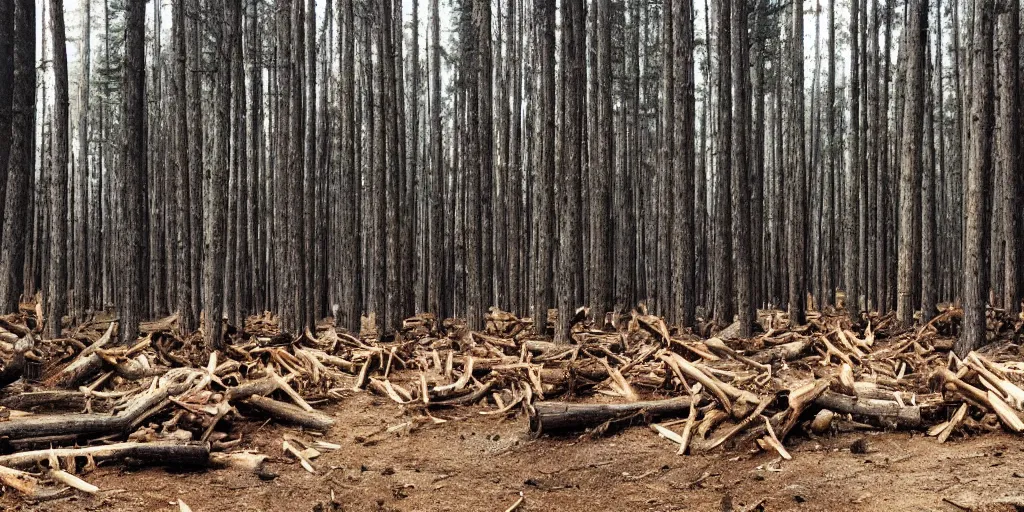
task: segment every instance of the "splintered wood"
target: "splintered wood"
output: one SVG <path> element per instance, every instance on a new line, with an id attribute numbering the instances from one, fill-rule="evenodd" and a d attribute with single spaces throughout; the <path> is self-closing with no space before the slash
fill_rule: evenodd
<path id="1" fill-rule="evenodd" d="M 244 326 L 228 328 L 226 351 L 211 354 L 201 350 L 200 333 L 179 336 L 176 316 L 144 323 L 140 340 L 129 346 L 113 346 L 115 323 L 99 318 L 70 331 L 66 339 L 40 341 L 23 314 L 0 316 L 0 349 L 5 387 L 0 394 L 0 433 L 6 451 L 0 454 L 0 483 L 35 499 L 72 491 L 95 493 L 97 489 L 75 474 L 99 461 L 137 460 L 143 463 L 259 469 L 268 455 L 240 451 L 243 421 L 276 421 L 302 430 L 329 433 L 335 418 L 316 408 L 358 393 L 373 393 L 408 410 L 411 421 L 403 425 L 442 424 L 459 417 L 454 408 L 475 407 L 479 414 L 498 418 L 524 414 L 534 435 L 599 434 L 630 425 L 647 424 L 680 455 L 713 450 L 759 448 L 790 460 L 792 439 L 854 429 L 918 429 L 942 442 L 998 427 L 1024 433 L 1024 364 L 1019 347 L 1004 339 L 1015 327 L 1002 311 L 989 311 L 995 343 L 962 359 L 949 352 L 961 313 L 950 308 L 919 329 L 899 330 L 890 316 L 849 317 L 838 312 L 809 312 L 807 325 L 793 327 L 783 311 L 763 311 L 759 316 L 760 334 L 744 340 L 730 338 L 735 326 L 706 339 L 672 329 L 641 306 L 625 315 L 592 317 L 585 308 L 576 312 L 565 343 L 555 343 L 549 317 L 540 322 L 493 308 L 486 313 L 483 332 L 470 331 L 465 321 L 423 314 L 406 320 L 399 332 L 382 334 L 372 316 L 363 319 L 361 332 L 354 336 L 326 321 L 296 337 L 282 334 L 272 314 L 249 318 Z M 320 450 L 342 448 L 324 438 L 313 442 L 287 434 L 280 452 L 312 475 Z M 28 360 L 42 365 L 41 386 L 23 378 Z"/>

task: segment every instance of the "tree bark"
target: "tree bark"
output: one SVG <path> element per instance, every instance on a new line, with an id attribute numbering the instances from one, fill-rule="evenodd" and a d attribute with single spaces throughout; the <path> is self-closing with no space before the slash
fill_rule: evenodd
<path id="1" fill-rule="evenodd" d="M 859 181 L 857 172 L 859 159 L 860 136 L 857 124 L 860 110 L 859 39 L 859 0 L 852 0 L 850 6 L 850 96 L 849 100 L 850 110 L 849 151 L 847 159 L 846 186 L 846 209 L 844 221 L 844 255 L 845 259 L 844 272 L 844 283 L 846 295 L 846 308 L 852 313 L 860 313 L 859 299 L 860 289 L 858 279 L 858 206 Z"/>
<path id="2" fill-rule="evenodd" d="M 124 142 L 121 165 L 115 171 L 115 188 L 118 192 L 116 213 L 118 232 L 115 243 L 114 266 L 121 275 L 115 281 L 115 297 L 119 318 L 118 341 L 121 345 L 133 344 L 138 336 L 138 330 L 145 304 L 143 264 L 145 253 L 144 219 L 147 145 L 145 123 L 145 0 L 127 0 L 125 19 L 125 53 L 122 83 L 122 119 Z"/>
<path id="3" fill-rule="evenodd" d="M 732 41 L 734 113 L 732 133 L 733 137 L 731 150 L 734 158 L 732 164 L 732 210 L 733 236 L 732 251 L 737 309 L 739 326 L 738 337 L 745 338 L 750 337 L 755 317 L 754 305 L 752 299 L 752 286 L 750 214 L 750 189 L 748 151 L 748 130 L 750 119 L 749 110 L 748 88 L 745 77 L 748 66 L 747 17 L 746 0 L 733 0 L 732 11 Z"/>
<path id="4" fill-rule="evenodd" d="M 789 109 L 791 140 L 790 148 L 791 154 L 790 162 L 789 197 L 792 206 L 789 211 L 789 229 L 787 245 L 789 273 L 788 285 L 789 293 L 789 317 L 792 325 L 802 325 L 805 321 L 805 295 L 806 291 L 805 258 L 807 214 L 806 201 L 806 179 L 804 134 L 803 39 L 803 19 L 802 2 L 793 2 L 792 7 L 792 44 L 791 92 L 792 104 Z"/>
<path id="5" fill-rule="evenodd" d="M 971 72 L 973 76 L 971 111 L 970 161 L 964 183 L 964 213 L 966 218 L 963 239 L 963 305 L 964 313 L 963 328 L 954 348 L 956 353 L 962 357 L 986 343 L 985 311 L 989 287 L 988 266 L 985 262 L 984 252 L 988 246 L 989 220 L 985 205 L 988 199 L 988 183 L 993 171 L 992 151 L 994 115 L 993 90 L 993 13 L 995 9 L 995 0 L 978 0 L 975 14 Z"/>
<path id="6" fill-rule="evenodd" d="M 908 90 L 907 103 L 904 109 L 902 147 L 901 145 L 899 240 L 897 311 L 897 320 L 907 327 L 913 322 L 914 300 L 912 293 L 913 285 L 914 219 L 920 199 L 919 188 L 914 186 L 922 171 L 924 95 L 925 47 L 927 37 L 926 10 L 922 0 L 911 0 L 908 5 L 907 58 L 907 84 Z"/>
<path id="7" fill-rule="evenodd" d="M 715 199 L 714 214 L 714 232 L 715 242 L 713 260 L 717 266 L 714 281 L 714 319 L 719 327 L 726 327 L 733 322 L 733 286 L 731 205 L 732 139 L 732 120 L 733 114 L 732 89 L 733 81 L 731 59 L 732 55 L 731 40 L 731 1 L 721 1 L 718 7 L 717 51 L 718 55 L 717 94 L 718 103 L 717 118 L 717 134 L 716 145 L 718 149 L 714 177 L 714 195 Z"/>
<path id="8" fill-rule="evenodd" d="M 68 190 L 69 111 L 69 98 L 66 39 L 63 0 L 50 0 L 50 28 L 53 46 L 54 91 L 52 161 L 49 189 L 49 216 L 51 236 L 48 259 L 49 267 L 46 298 L 47 312 L 45 333 L 49 338 L 60 337 L 62 320 L 67 311 L 68 297 L 67 288 Z"/>
<path id="9" fill-rule="evenodd" d="M 88 263 L 92 244 L 89 230 L 97 230 L 98 226 L 94 225 L 88 211 L 89 205 L 89 178 L 90 174 L 89 147 L 90 86 L 91 76 L 91 0 L 83 0 L 82 5 L 83 9 L 82 33 L 80 47 L 81 68 L 82 72 L 79 87 L 78 148 L 78 158 L 75 188 L 77 220 L 74 224 L 74 237 L 76 246 L 74 252 L 74 302 L 72 310 L 76 318 L 82 319 L 92 303 L 90 280 L 95 278 L 95 273 L 90 271 Z M 4 167 L 3 150 L 0 148 L 0 168 Z M 0 90 L 0 102 L 3 94 Z"/>
<path id="10" fill-rule="evenodd" d="M 0 239 L 8 245 L 6 250 L 0 252 L 0 308 L 5 312 L 17 311 L 24 285 L 23 274 L 24 270 L 27 222 L 22 213 L 29 204 L 30 178 L 34 174 L 33 143 L 32 133 L 34 129 L 36 73 L 34 62 L 36 48 L 35 41 L 35 0 L 16 0 L 14 11 L 13 52 L 13 80 L 10 154 L 6 174 L 6 191 L 4 197 L 3 235 Z"/>
<path id="11" fill-rule="evenodd" d="M 9 156 L 12 142 L 12 107 L 14 83 L 15 0 L 0 0 L 0 219 L 3 218 L 5 201 L 3 200 L 7 181 Z"/>
<path id="12" fill-rule="evenodd" d="M 998 151 L 1002 161 L 1004 182 L 998 185 L 1002 192 L 996 200 L 1002 200 L 1004 265 L 1003 284 L 1003 305 L 1009 312 L 1018 313 L 1021 308 L 1021 274 L 1020 270 L 1022 233 L 1018 201 L 1021 193 L 1020 117 L 1019 32 L 1020 0 L 1007 0 L 999 14 L 999 36 L 1000 40 L 999 63 L 999 103 Z"/>
<path id="13" fill-rule="evenodd" d="M 675 118 L 672 124 L 675 154 L 672 159 L 673 231 L 668 235 L 686 242 L 673 244 L 672 282 L 675 289 L 673 307 L 681 326 L 686 327 L 692 325 L 695 320 L 695 307 L 699 300 L 696 291 L 695 266 L 694 222 L 695 218 L 694 205 L 695 199 L 694 182 L 697 177 L 697 169 L 695 159 L 695 122 L 694 37 L 693 0 L 674 0 L 672 6 L 673 50 L 673 68 L 670 72 L 674 75 L 673 100 L 675 104 Z"/>

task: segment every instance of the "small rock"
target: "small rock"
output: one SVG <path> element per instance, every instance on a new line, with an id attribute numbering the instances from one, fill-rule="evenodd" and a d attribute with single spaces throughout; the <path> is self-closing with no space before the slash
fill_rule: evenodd
<path id="1" fill-rule="evenodd" d="M 860 438 L 852 443 L 850 447 L 850 452 L 854 454 L 865 454 L 869 452 L 868 442 L 866 438 Z"/>

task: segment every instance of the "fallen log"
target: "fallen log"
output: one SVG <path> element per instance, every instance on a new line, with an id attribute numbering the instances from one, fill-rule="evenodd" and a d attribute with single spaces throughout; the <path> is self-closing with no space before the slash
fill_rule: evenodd
<path id="1" fill-rule="evenodd" d="M 866 419 L 872 423 L 885 428 L 910 429 L 919 429 L 922 425 L 920 406 L 901 406 L 898 402 L 855 397 L 844 395 L 829 391 L 825 391 L 814 400 L 815 405 L 841 413 L 849 414 Z"/>
<path id="2" fill-rule="evenodd" d="M 182 443 L 157 441 L 145 443 L 129 442 L 108 445 L 77 448 L 59 448 L 30 451 L 0 456 L 0 466 L 15 468 L 30 468 L 43 461 L 49 460 L 52 455 L 61 460 L 80 457 L 89 457 L 96 461 L 103 461 L 131 459 L 149 465 L 173 467 L 184 466 L 205 466 L 210 462 L 211 445 L 207 442 L 192 442 Z"/>
<path id="3" fill-rule="evenodd" d="M 103 360 L 97 352 L 110 342 L 115 324 L 111 323 L 102 337 L 84 350 L 69 364 L 47 382 L 48 385 L 58 387 L 72 387 L 80 383 L 100 370 L 103 365 Z"/>
<path id="4" fill-rule="evenodd" d="M 154 408 L 167 402 L 167 397 L 184 392 L 198 375 L 196 370 L 182 368 L 173 370 L 157 380 L 156 385 L 140 393 L 127 402 L 117 414 L 62 414 L 31 416 L 12 420 L 0 423 L 0 437 L 11 440 L 63 435 L 89 435 L 113 433 L 126 430 L 137 420 L 154 412 Z"/>
<path id="5" fill-rule="evenodd" d="M 0 400 L 0 406 L 16 410 L 27 411 L 38 408 L 50 410 L 82 410 L 86 403 L 85 395 L 77 391 L 51 390 L 47 391 L 25 392 L 6 397 Z"/>
<path id="6" fill-rule="evenodd" d="M 751 355 L 750 359 L 758 363 L 769 364 L 778 361 L 786 361 L 796 359 L 802 356 L 807 349 L 811 346 L 811 339 L 804 339 L 779 345 L 763 350 Z"/>
<path id="7" fill-rule="evenodd" d="M 252 406 L 265 412 L 276 419 L 314 430 L 325 431 L 329 430 L 335 423 L 332 418 L 322 413 L 314 411 L 307 411 L 297 406 L 260 396 L 255 395 L 248 398 L 245 402 Z"/>
<path id="8" fill-rule="evenodd" d="M 632 416 L 643 416 L 647 421 L 662 417 L 686 415 L 690 410 L 691 400 L 688 396 L 670 399 L 616 404 L 588 404 L 557 402 L 534 402 L 534 410 L 530 418 L 530 430 L 535 435 L 547 434 L 556 435 L 582 431 L 610 421 L 623 419 Z"/>

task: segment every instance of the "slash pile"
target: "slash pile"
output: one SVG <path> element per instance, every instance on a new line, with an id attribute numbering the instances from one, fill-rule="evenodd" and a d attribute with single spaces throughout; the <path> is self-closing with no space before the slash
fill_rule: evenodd
<path id="1" fill-rule="evenodd" d="M 668 330 L 663 320 L 639 308 L 595 326 L 581 309 L 565 342 L 546 335 L 555 319 L 539 330 L 532 320 L 491 308 L 482 331 L 473 331 L 462 321 L 423 314 L 406 320 L 400 332 L 382 339 L 372 317 L 365 319 L 359 336 L 343 332 L 326 322 L 296 338 L 281 334 L 271 314 L 249 318 L 244 328 L 227 331 L 228 347 L 223 353 L 205 353 L 198 333 L 179 337 L 176 316 L 142 324 L 142 337 L 132 347 L 112 344 L 115 322 L 98 319 L 66 332 L 67 338 L 34 342 L 38 315 L 29 311 L 0 318 L 0 350 L 8 361 L 1 373 L 0 482 L 38 500 L 68 491 L 68 487 L 94 493 L 97 489 L 75 475 L 98 460 L 133 460 L 151 464 L 228 465 L 260 471 L 265 455 L 237 450 L 248 432 L 267 417 L 312 432 L 328 432 L 335 420 L 313 407 L 368 391 L 400 404 L 422 421 L 444 424 L 447 408 L 480 405 L 479 414 L 502 417 L 524 413 L 534 434 L 562 435 L 587 431 L 592 435 L 642 422 L 677 445 L 680 454 L 756 446 L 787 458 L 786 441 L 798 432 L 821 435 L 837 430 L 919 429 L 943 443 L 953 435 L 997 430 L 1024 431 L 1024 358 L 1015 342 L 1019 326 L 998 309 L 988 312 L 993 344 L 962 359 L 950 352 L 961 312 L 951 307 L 919 329 L 896 329 L 892 316 L 866 315 L 854 318 L 835 312 L 811 312 L 806 326 L 790 326 L 785 313 L 768 310 L 759 315 L 761 334 L 747 340 L 732 339 L 730 327 L 707 339 Z M 281 449 L 312 473 L 318 451 L 341 446 L 287 435 Z"/>

